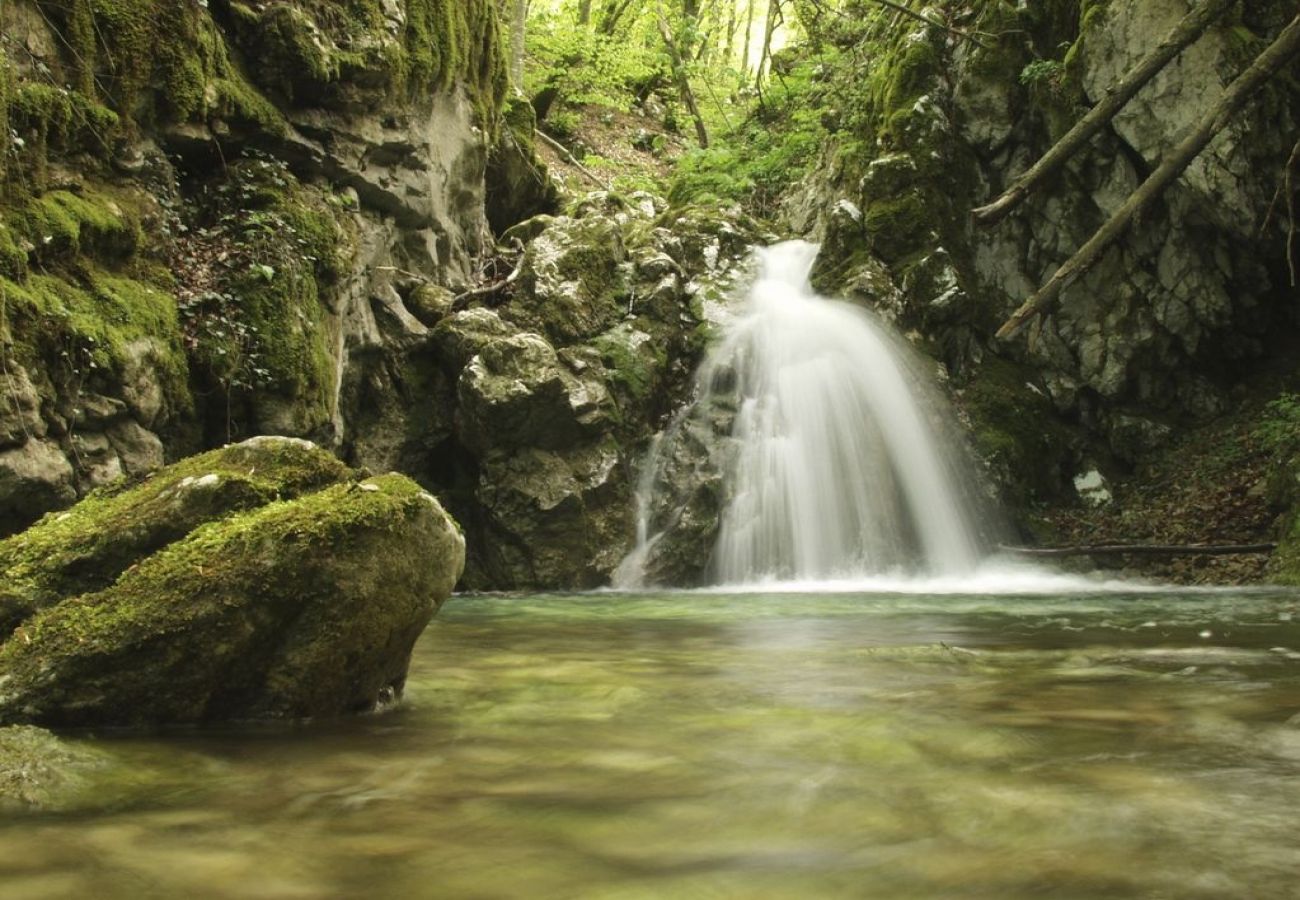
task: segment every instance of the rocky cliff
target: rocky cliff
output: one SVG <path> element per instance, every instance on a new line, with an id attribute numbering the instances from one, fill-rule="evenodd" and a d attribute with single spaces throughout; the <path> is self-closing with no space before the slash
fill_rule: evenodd
<path id="1" fill-rule="evenodd" d="M 631 541 L 634 464 L 683 391 L 707 335 L 706 305 L 722 297 L 756 230 L 738 212 L 672 211 L 652 197 L 594 195 L 559 210 L 559 197 L 532 149 L 533 113 L 527 103 L 506 102 L 497 17 L 489 0 L 358 0 L 352 3 L 79 0 L 71 4 L 16 2 L 2 6 L 0 108 L 5 118 L 0 274 L 3 389 L 0 393 L 0 531 L 13 531 L 119 477 L 135 478 L 168 460 L 257 433 L 311 438 L 356 466 L 405 472 L 442 498 L 465 527 L 471 554 L 465 584 L 474 587 L 575 587 L 602 584 Z"/>
<path id="2" fill-rule="evenodd" d="M 1234 403 L 1234 386 L 1295 327 L 1294 292 L 1287 266 L 1287 219 L 1280 189 L 1300 127 L 1300 85 L 1294 65 L 1277 78 L 1210 145 L 1143 221 L 1112 248 L 1025 340 L 999 345 L 990 338 L 1000 322 L 1069 258 L 1155 168 L 1168 151 L 1296 12 L 1286 1 L 1239 4 L 1141 91 L 1098 137 L 1009 219 L 987 231 L 972 226 L 969 214 L 1026 169 L 1190 10 L 1189 0 L 1086 0 L 1051 4 L 972 3 L 920 10 L 939 24 L 929 25 L 866 4 L 861 19 L 825 21 L 817 40 L 844 50 L 839 67 L 821 72 L 829 145 L 810 177 L 785 205 L 791 227 L 826 241 L 817 278 L 831 291 L 859 296 L 922 335 L 954 373 L 975 423 L 975 439 L 1012 499 L 1025 503 L 1070 493 L 1070 477 L 1103 461 L 1122 467 L 1164 445 L 1176 430 L 1220 414 Z"/>
<path id="3" fill-rule="evenodd" d="M 14 2 L 1 8 L 0 112 L 5 124 L 0 272 L 3 278 L 4 388 L 0 409 L 0 518 L 6 531 L 121 475 L 138 474 L 174 456 L 241 435 L 268 432 L 309 436 L 340 448 L 354 439 L 349 402 L 357 384 L 383 365 L 380 350 L 419 328 L 405 304 L 417 288 L 463 289 L 486 239 L 483 177 L 504 85 L 493 8 L 486 2 L 232 3 L 79 0 L 73 3 Z"/>

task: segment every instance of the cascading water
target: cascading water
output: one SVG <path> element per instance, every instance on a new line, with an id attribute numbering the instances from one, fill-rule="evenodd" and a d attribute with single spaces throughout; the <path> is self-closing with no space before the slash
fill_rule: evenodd
<path id="1" fill-rule="evenodd" d="M 944 407 L 926 383 L 930 380 L 906 346 L 866 311 L 815 295 L 808 281 L 817 246 L 795 240 L 758 251 L 759 271 L 744 311 L 731 322 L 699 371 L 695 401 L 679 415 L 647 459 L 639 499 L 639 545 L 621 569 L 616 582 L 625 585 L 675 579 L 673 556 L 689 553 L 691 542 L 708 541 L 713 522 L 717 524 L 710 557 L 685 579 L 717 584 L 844 579 L 886 574 L 957 575 L 975 570 L 983 555 L 969 484 L 943 430 Z"/>

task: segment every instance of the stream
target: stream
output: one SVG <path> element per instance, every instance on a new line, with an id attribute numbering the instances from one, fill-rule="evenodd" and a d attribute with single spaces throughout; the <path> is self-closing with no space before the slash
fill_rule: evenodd
<path id="1" fill-rule="evenodd" d="M 74 735 L 128 764 L 62 812 L 7 814 L 0 820 L 0 883 L 5 898 L 95 897 L 782 898 L 805 897 L 1292 897 L 1300 867 L 1295 821 L 1300 798 L 1300 594 L 1223 590 L 1027 596 L 767 592 L 454 597 L 418 642 L 404 704 L 390 712 L 348 721 L 126 735 Z"/>

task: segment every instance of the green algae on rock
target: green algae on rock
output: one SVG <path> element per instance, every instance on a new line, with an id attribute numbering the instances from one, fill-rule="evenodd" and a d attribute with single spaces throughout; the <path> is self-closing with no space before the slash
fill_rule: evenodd
<path id="1" fill-rule="evenodd" d="M 0 545 L 6 582 L 29 588 L 11 601 L 46 607 L 25 619 L 0 648 L 0 722 L 60 725 L 137 725 L 253 718 L 299 718 L 370 710 L 400 695 L 412 645 L 462 573 L 464 537 L 434 498 L 404 476 L 386 475 L 357 482 L 328 454 L 302 441 L 264 438 L 182 462 L 134 489 L 91 497 L 89 510 L 74 509 Z M 41 571 L 41 547 L 47 551 L 49 570 Z"/>

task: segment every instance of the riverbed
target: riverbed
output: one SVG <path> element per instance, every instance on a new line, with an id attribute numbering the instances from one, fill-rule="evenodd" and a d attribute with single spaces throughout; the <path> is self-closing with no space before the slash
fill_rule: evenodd
<path id="1" fill-rule="evenodd" d="M 7 813 L 0 821 L 0 894 L 7 898 L 64 897 L 798 898 L 821 897 L 1293 897 L 1300 874 L 1300 595 L 1288 591 L 1106 592 L 1065 595 L 981 596 L 772 590 L 761 594 L 701 593 L 455 597 L 418 643 L 404 703 L 393 711 L 341 722 L 126 735 L 73 735 L 128 765 L 59 812 Z"/>

